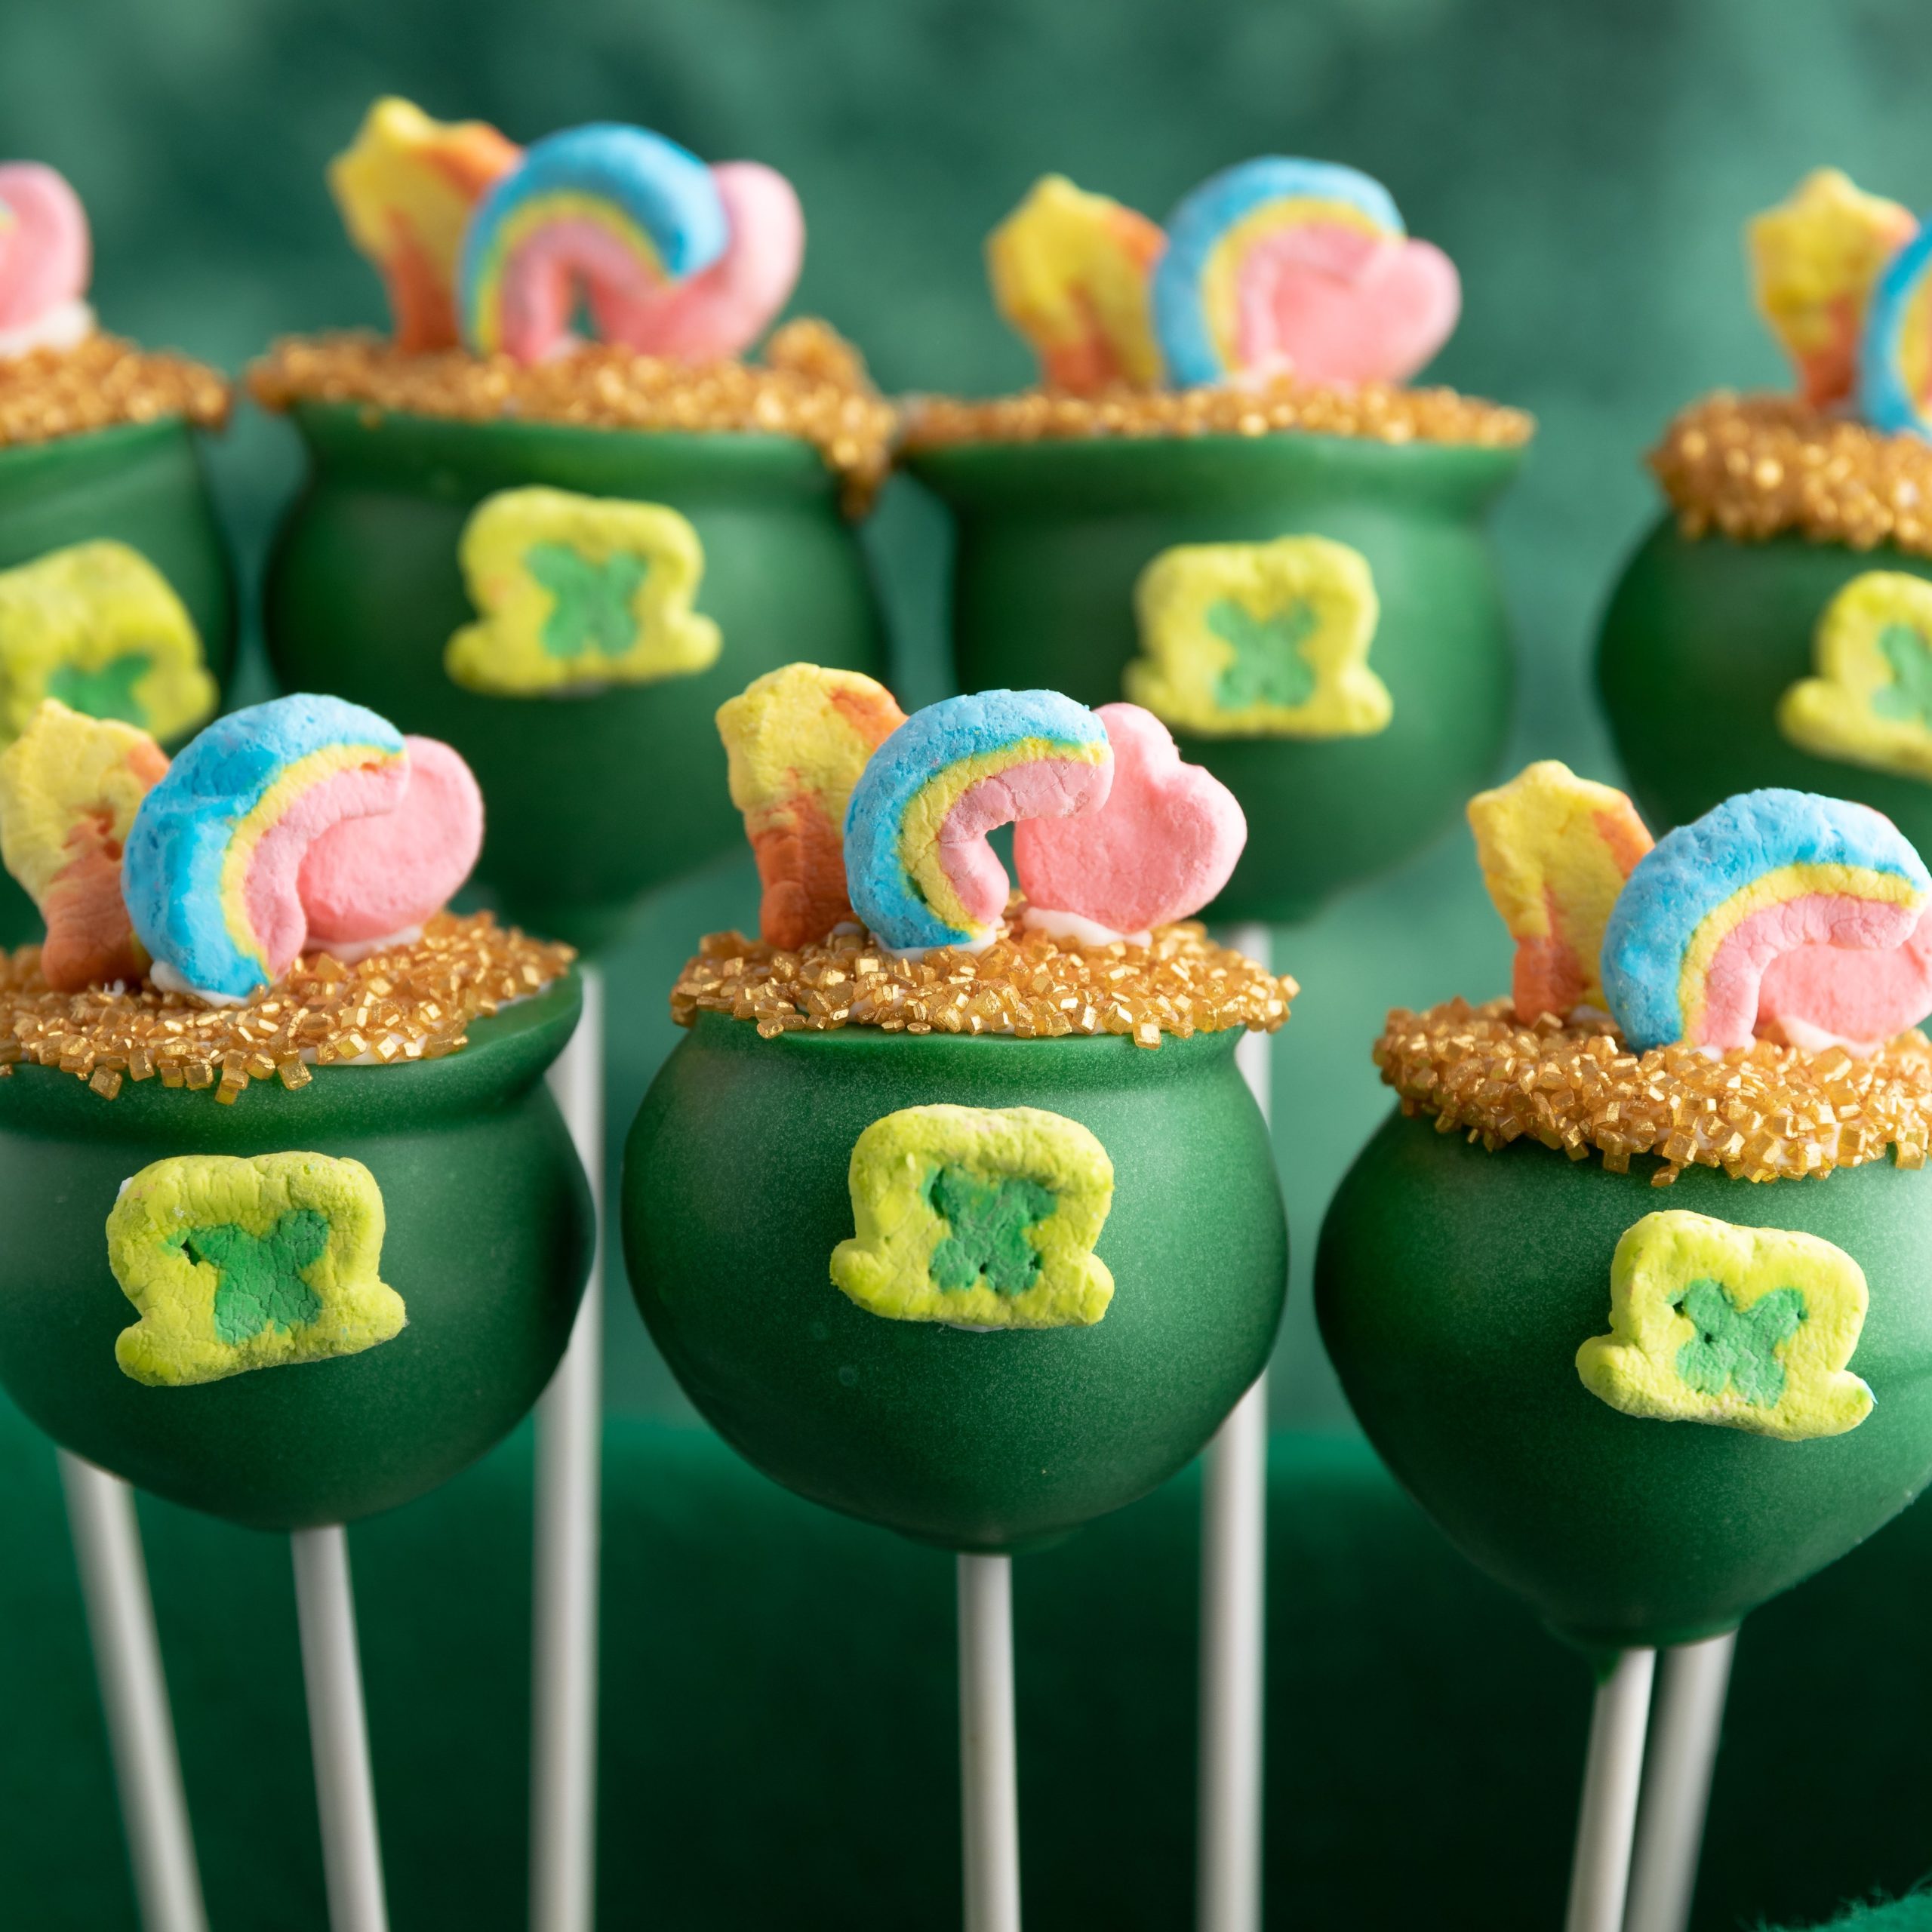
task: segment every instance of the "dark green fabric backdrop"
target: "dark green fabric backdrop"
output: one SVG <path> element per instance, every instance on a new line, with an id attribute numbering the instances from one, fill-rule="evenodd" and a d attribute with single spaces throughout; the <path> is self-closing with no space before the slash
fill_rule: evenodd
<path id="1" fill-rule="evenodd" d="M 604 0 L 550 7 L 510 0 L 0 0 L 0 153 L 57 163 L 86 197 L 96 229 L 98 308 L 109 327 L 237 368 L 276 333 L 380 319 L 377 285 L 341 237 L 321 171 L 377 92 L 401 91 L 441 116 L 482 115 L 521 139 L 593 117 L 653 125 L 713 158 L 752 155 L 786 170 L 804 196 L 811 242 L 798 307 L 826 315 L 861 343 L 887 386 L 989 391 L 1024 379 L 1027 361 L 990 312 L 980 240 L 1041 171 L 1056 168 L 1159 215 L 1208 171 L 1255 152 L 1297 152 L 1349 161 L 1387 181 L 1415 232 L 1444 245 L 1463 270 L 1467 315 L 1436 373 L 1536 411 L 1543 433 L 1497 531 L 1521 646 L 1521 706 L 1514 756 L 1559 755 L 1595 776 L 1616 776 L 1588 694 L 1587 639 L 1611 572 L 1655 507 L 1638 457 L 1675 405 L 1712 385 L 1775 380 L 1779 367 L 1746 301 L 1739 223 L 1826 160 L 1912 205 L 1932 202 L 1920 0 L 1635 0 L 1588 7 L 1517 0 Z M 1278 944 L 1306 993 L 1276 1052 L 1278 1135 L 1298 1256 L 1275 1383 L 1278 1420 L 1319 1429 L 1349 1426 L 1307 1314 L 1306 1266 L 1323 1201 L 1383 1107 L 1366 1049 L 1387 1005 L 1501 989 L 1507 951 L 1460 835 Z M 611 968 L 613 1146 L 672 1034 L 663 993 L 697 932 L 752 915 L 747 862 L 663 894 Z M 1531 1859 L 1528 1893 L 1554 1911 L 1582 1695 L 1577 1673 L 1540 1647 L 1529 1678 L 1488 1657 L 1514 1721 L 1537 1736 L 1531 1850 L 1496 1819 L 1460 1813 L 1500 1860 Z M 903 484 L 889 491 L 871 533 L 900 643 L 900 694 L 909 704 L 940 694 L 945 531 L 932 508 Z M 1829 1873 L 1755 1884 L 1748 1820 L 1728 1837 L 1721 1903 L 1815 1912 L 1877 1878 L 1903 1884 L 1918 1867 L 1909 1817 L 1878 1850 L 1851 1806 Z M 286 431 L 245 409 L 215 460 L 223 499 L 251 578 L 296 460 Z M 613 1405 L 639 1417 L 683 1414 L 617 1280 L 610 1355 Z M 1429 1646 L 1389 1663 L 1389 1691 L 1421 1727 L 1452 1709 Z M 1377 1755 L 1407 1752 L 1389 1703 L 1361 1741 L 1352 1819 L 1374 1803 Z M 62 1651 L 75 1748 L 97 1750 L 71 1644 Z M 295 1773 L 279 1815 L 249 1827 L 308 1838 L 306 1794 Z M 1436 1924 L 1497 1924 L 1470 1896 L 1429 1913 L 1411 1889 L 1407 1909 Z M 1178 1659 L 1159 1742 L 1184 1750 L 1186 1676 Z M 1165 1544 L 1183 1624 L 1189 1549 L 1182 1512 Z M 1152 1897 L 1180 1909 L 1186 1849 L 1178 1839 Z M 1432 1554 L 1369 1576 L 1398 1595 L 1440 1560 Z M 195 1797 L 206 1820 L 224 1774 L 210 1741 Z M 1768 1669 L 1759 1749 L 1785 1750 Z M 79 1804 L 103 1801 L 99 1758 L 86 1779 L 60 1758 Z M 512 1685 L 491 1707 L 518 1705 L 515 1614 L 500 1653 Z M 439 1774 L 394 1758 L 394 1716 L 376 1731 L 397 1778 Z M 237 1718 L 274 1729 L 284 1773 L 292 1710 Z M 58 1546 L 45 1487 L 35 1491 L 42 1557 Z M 1721 1797 L 1778 1807 L 1775 1779 Z M 1541 1641 L 1508 1623 L 1494 1641 L 1516 1657 Z M 1880 1620 L 1875 1641 L 1911 1645 L 1915 1624 Z M 1357 1657 L 1348 1695 L 1374 1696 L 1375 1670 Z M 1561 1720 L 1538 1730 L 1544 1687 L 1561 1687 Z M 1921 1558 L 1860 1572 L 1903 1586 Z M 1332 1738 L 1348 1714 L 1322 1703 L 1316 1729 Z M 8 1770 L 16 1789 L 45 1785 L 32 1762 Z M 1340 1531 L 1298 1555 L 1337 1561 Z M 503 1540 L 518 1546 L 513 1473 Z M 1341 1890 L 1308 1924 L 1340 1924 Z M 1161 1814 L 1185 1833 L 1177 1785 Z M 1436 1764 L 1444 1797 L 1465 1767 Z M 1879 1697 L 1870 1672 L 1841 1694 Z M 70 1617 L 66 1578 L 47 1589 Z M 1378 1897 L 1362 1922 L 1392 1922 Z"/>

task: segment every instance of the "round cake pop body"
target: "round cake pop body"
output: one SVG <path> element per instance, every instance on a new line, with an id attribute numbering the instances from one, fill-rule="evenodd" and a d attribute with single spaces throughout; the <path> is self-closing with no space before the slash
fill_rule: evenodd
<path id="1" fill-rule="evenodd" d="M 1442 391 L 1400 388 L 1441 344 L 1456 319 L 1455 270 L 1437 250 L 1407 239 L 1387 192 L 1352 170 L 1275 156 L 1226 171 L 1185 199 L 1164 232 L 1139 235 L 1130 213 L 1055 177 L 1039 186 L 989 245 L 997 300 L 1038 355 L 1048 389 L 982 404 L 928 398 L 909 414 L 903 461 L 949 506 L 957 525 L 951 634 L 958 682 L 968 691 L 1045 683 L 1094 708 L 1124 699 L 1147 707 L 1240 801 L 1250 839 L 1211 910 L 1219 918 L 1290 922 L 1426 842 L 1494 768 L 1506 727 L 1512 677 L 1503 611 L 1483 525 L 1519 463 L 1527 419 Z"/>
<path id="2" fill-rule="evenodd" d="M 291 414 L 309 451 L 310 480 L 280 530 L 266 580 L 266 639 L 282 683 L 342 695 L 456 748 L 475 774 L 491 810 L 478 871 L 512 916 L 589 946 L 610 939 L 653 887 L 704 863 L 736 836 L 711 717 L 724 698 L 797 656 L 866 671 L 883 662 L 883 632 L 852 523 L 883 471 L 892 416 L 854 355 L 820 324 L 794 322 L 774 337 L 760 365 L 737 360 L 783 309 L 801 260 L 804 222 L 789 184 L 758 163 L 706 164 L 648 130 L 604 125 L 566 131 L 520 150 L 472 125 L 445 128 L 394 102 L 380 103 L 332 176 L 353 239 L 376 260 L 398 310 L 395 344 L 346 337 L 284 344 L 256 372 L 257 393 Z M 580 308 L 596 340 L 571 334 Z"/>
<path id="3" fill-rule="evenodd" d="M 1144 776 L 1138 750 L 1122 752 L 1137 782 L 1118 799 L 1093 782 L 1113 726 L 1049 692 L 1001 693 L 935 706 L 867 742 L 890 699 L 843 674 L 797 665 L 758 685 L 721 715 L 749 831 L 760 841 L 764 938 L 713 936 L 678 984 L 672 1011 L 690 1031 L 654 1081 L 628 1140 L 623 1195 L 625 1250 L 639 1305 L 663 1353 L 700 1410 L 756 1466 L 801 1494 L 924 1540 L 962 1550 L 1011 1550 L 1051 1540 L 1147 1491 L 1195 1455 L 1265 1364 L 1282 1304 L 1287 1241 L 1267 1129 L 1234 1063 L 1243 1027 L 1279 1025 L 1291 986 L 1178 926 L 1089 949 L 1026 927 L 1011 906 L 971 946 L 937 945 L 912 959 L 848 919 L 823 880 L 823 801 L 847 794 L 848 905 L 861 912 L 918 865 L 985 774 L 977 730 L 998 737 L 991 780 L 1035 766 L 1048 738 L 1063 749 L 1056 827 L 1115 817 L 1084 873 L 1069 848 L 1048 869 L 1102 924 L 1154 903 L 1185 916 L 1173 866 L 1155 866 L 1152 898 L 1120 900 L 1130 849 L 1154 853 L 1184 801 L 1223 826 L 1232 800 Z M 918 809 L 881 815 L 894 837 L 860 838 L 877 801 L 938 798 L 909 864 L 903 832 Z M 782 798 L 759 774 L 808 773 L 810 793 Z M 1212 891 L 1198 843 L 1189 850 L 1196 889 Z"/>
<path id="4" fill-rule="evenodd" d="M 29 952 L 0 973 L 0 1015 L 11 1069 L 0 1094 L 0 1198 L 30 1261 L 31 1280 L 0 1309 L 0 1382 L 63 1446 L 155 1493 L 255 1526 L 286 1529 L 348 1520 L 409 1500 L 473 1460 L 518 1420 L 551 1376 L 567 1339 L 593 1244 L 589 1193 L 542 1076 L 575 1025 L 581 998 L 567 952 L 423 904 L 426 881 L 466 837 L 462 786 L 409 786 L 409 748 L 385 719 L 300 695 L 231 715 L 168 761 L 151 740 L 52 705 L 0 761 L 0 851 L 44 900 L 54 947 L 78 960 L 89 938 L 108 977 L 56 991 Z M 420 934 L 330 954 L 308 929 L 306 880 L 321 924 L 354 927 L 416 911 Z M 258 976 L 219 1003 L 149 983 L 172 963 L 175 980 Z M 335 844 L 343 830 L 387 814 L 414 837 Z M 345 817 L 325 795 L 347 785 L 362 816 Z M 424 761 L 441 781 L 454 753 L 429 746 Z M 110 887 L 125 898 L 117 934 L 103 906 Z"/>
<path id="5" fill-rule="evenodd" d="M 1900 1510 L 1932 1476 L 1932 1311 L 1913 1257 L 1932 1230 L 1927 1044 L 1908 1027 L 1932 1005 L 1915 952 L 1925 868 L 1890 826 L 1861 806 L 1774 791 L 1741 796 L 1653 846 L 1626 801 L 1546 762 L 1471 805 L 1486 880 L 1518 944 L 1515 1000 L 1392 1014 L 1375 1058 L 1403 1105 L 1361 1154 L 1331 1204 L 1316 1257 L 1317 1308 L 1325 1341 L 1357 1416 L 1395 1474 L 1465 1551 L 1578 1641 L 1612 1647 L 1681 1644 L 1715 1633 L 1843 1553 Z M 1869 1026 L 1882 1014 L 1882 1038 L 1849 1043 L 1826 1035 L 1829 1021 Z"/>

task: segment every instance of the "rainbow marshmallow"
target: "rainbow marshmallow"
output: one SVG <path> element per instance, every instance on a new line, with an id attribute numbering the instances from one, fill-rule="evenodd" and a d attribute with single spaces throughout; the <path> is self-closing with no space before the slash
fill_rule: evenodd
<path id="1" fill-rule="evenodd" d="M 1378 182 L 1345 165 L 1268 156 L 1223 170 L 1188 195 L 1168 221 L 1168 245 L 1154 272 L 1151 291 L 1155 324 L 1171 383 L 1182 387 L 1290 371 L 1312 383 L 1406 379 L 1432 357 L 1452 331 L 1460 312 L 1460 281 L 1448 258 L 1429 244 L 1408 241 L 1395 202 Z"/>
<path id="2" fill-rule="evenodd" d="M 1751 1044 L 1760 1022 L 1782 1017 L 1760 1012 L 1764 979 L 1776 960 L 1817 945 L 1863 950 L 1898 948 L 1910 937 L 1932 894 L 1932 873 L 1890 821 L 1865 806 L 1783 789 L 1741 794 L 1663 838 L 1637 865 L 1611 912 L 1601 947 L 1602 982 L 1611 1011 L 1632 1048 L 1643 1052 L 1678 1040 L 1716 1054 Z"/>
<path id="3" fill-rule="evenodd" d="M 301 866 L 312 843 L 342 820 L 395 810 L 408 789 L 409 768 L 402 736 L 374 712 L 333 697 L 301 694 L 251 707 L 218 720 L 193 740 L 140 804 L 125 851 L 122 888 L 137 935 L 153 960 L 152 979 L 165 989 L 191 992 L 212 1003 L 238 1003 L 275 980 L 303 949 L 308 925 L 297 888 Z"/>
<path id="4" fill-rule="evenodd" d="M 520 361 L 535 362 L 570 346 L 569 322 L 580 286 L 601 331 L 611 335 L 610 316 L 645 302 L 655 291 L 700 273 L 724 253 L 730 238 L 729 216 L 712 172 L 694 155 L 659 134 L 620 124 L 595 124 L 562 131 L 532 144 L 519 165 L 498 181 L 478 207 L 465 233 L 459 269 L 459 312 L 465 341 L 480 354 L 506 352 Z"/>
<path id="5" fill-rule="evenodd" d="M 1859 409 L 1869 424 L 1885 433 L 1909 432 L 1932 438 L 1932 228 L 1925 228 L 1898 250 L 1882 271 L 1869 301 L 1859 361 Z"/>
<path id="6" fill-rule="evenodd" d="M 855 912 L 887 950 L 909 957 L 943 947 L 981 952 L 998 937 L 1009 888 L 1006 873 L 985 838 L 995 826 L 1029 818 L 1067 816 L 1103 805 L 1112 785 L 1112 755 L 1104 725 L 1094 712 L 1056 692 L 997 690 L 945 700 L 916 712 L 874 752 L 853 790 L 844 831 L 848 896 Z"/>

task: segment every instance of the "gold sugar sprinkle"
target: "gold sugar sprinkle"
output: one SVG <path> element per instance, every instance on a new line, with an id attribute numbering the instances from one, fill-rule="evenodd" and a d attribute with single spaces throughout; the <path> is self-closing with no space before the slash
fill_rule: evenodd
<path id="1" fill-rule="evenodd" d="M 1648 460 L 1687 537 L 1699 538 L 1714 531 L 1737 542 L 1761 541 L 1789 529 L 1815 540 L 1867 550 L 1887 541 L 1906 551 L 1932 555 L 1932 445 L 1912 434 L 1887 435 L 1857 422 L 1823 414 L 1792 397 L 1718 392 L 1690 405 L 1675 418 Z"/>
<path id="2" fill-rule="evenodd" d="M 1836 1048 L 1815 1053 L 1763 1040 L 1717 1059 L 1679 1043 L 1635 1055 L 1614 1026 L 1562 1023 L 1546 1014 L 1532 1028 L 1519 1026 L 1507 998 L 1475 1006 L 1457 998 L 1421 1014 L 1392 1010 L 1373 1057 L 1407 1115 L 1432 1114 L 1438 1132 L 1463 1132 L 1492 1151 L 1525 1136 L 1580 1161 L 1595 1150 L 1611 1172 L 1627 1172 L 1632 1155 L 1654 1155 L 1662 1161 L 1651 1184 L 1669 1186 L 1687 1164 L 1706 1165 L 1754 1182 L 1817 1175 L 1881 1158 L 1892 1149 L 1900 1168 L 1922 1167 L 1932 1140 L 1932 1044 L 1915 1030 L 1901 1034 L 1877 1055 L 1862 1060 Z"/>
<path id="3" fill-rule="evenodd" d="M 281 340 L 249 370 L 248 388 L 263 406 L 281 411 L 298 401 L 363 404 L 372 409 L 475 421 L 514 419 L 620 429 L 746 432 L 794 436 L 813 444 L 842 481 L 848 509 L 856 515 L 869 503 L 888 469 L 897 412 L 872 386 L 859 353 L 823 321 L 800 318 L 774 334 L 758 365 L 732 359 L 695 365 L 648 356 L 618 346 L 589 343 L 569 356 L 529 366 L 501 355 L 482 358 L 461 349 L 411 354 L 371 334 L 350 333 Z"/>
<path id="4" fill-rule="evenodd" d="M 211 1008 L 188 995 L 151 988 L 96 988 L 77 994 L 52 992 L 39 975 L 38 946 L 0 955 L 0 1073 L 22 1062 L 71 1072 L 106 1100 L 115 1098 L 127 1079 L 197 1091 L 216 1085 L 217 1100 L 232 1104 L 253 1081 L 278 1079 L 291 1091 L 309 1084 L 312 1064 L 326 1067 L 370 1054 L 383 1063 L 440 1058 L 466 1046 L 467 1025 L 512 1000 L 536 993 L 566 971 L 574 951 L 498 927 L 491 915 L 439 914 L 426 923 L 422 937 L 346 966 L 326 953 L 303 956 L 280 981 L 240 1007 Z"/>
<path id="5" fill-rule="evenodd" d="M 912 451 L 960 444 L 1125 436 L 1261 435 L 1282 431 L 1297 431 L 1402 444 L 1416 441 L 1512 447 L 1527 442 L 1534 431 L 1534 420 L 1525 412 L 1440 388 L 1413 389 L 1371 382 L 1352 389 L 1305 383 L 1282 375 L 1252 388 L 1201 387 L 1171 392 L 1118 388 L 1093 398 L 1039 389 L 984 401 L 927 397 L 909 405 L 903 441 Z"/>
<path id="6" fill-rule="evenodd" d="M 917 962 L 894 958 L 866 934 L 848 931 L 795 951 L 780 949 L 732 932 L 708 935 L 684 968 L 672 993 L 672 1017 L 687 1027 L 703 1010 L 755 1023 L 761 1036 L 859 1026 L 910 1033 L 1006 1034 L 1029 1038 L 1105 1033 L 1126 1035 L 1142 1048 L 1158 1048 L 1164 1033 L 1181 1038 L 1238 1027 L 1272 1032 L 1284 1023 L 1299 988 L 1292 977 L 1277 977 L 1241 953 L 1213 944 L 1197 921 L 1156 928 L 1149 945 L 1081 946 L 1020 927 L 1018 902 L 1009 906 L 1005 934 L 980 955 L 940 948 Z"/>
<path id="7" fill-rule="evenodd" d="M 229 385 L 219 373 L 177 354 L 146 352 L 111 335 L 95 333 L 68 349 L 42 348 L 14 358 L 0 358 L 0 445 L 31 444 L 124 423 L 139 423 L 179 416 L 202 428 L 217 429 L 226 423 L 232 401 Z"/>

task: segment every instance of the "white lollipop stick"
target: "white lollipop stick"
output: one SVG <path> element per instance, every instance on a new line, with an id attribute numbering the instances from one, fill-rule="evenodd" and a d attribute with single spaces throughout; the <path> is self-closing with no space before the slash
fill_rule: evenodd
<path id="1" fill-rule="evenodd" d="M 331 1932 L 387 1932 L 387 1915 L 345 1530 L 336 1524 L 291 1534 L 301 1649 Z"/>
<path id="2" fill-rule="evenodd" d="M 1591 1721 L 1565 1928 L 1567 1932 L 1622 1932 L 1656 1652 L 1648 1647 L 1621 1651 L 1611 1673 L 1597 1687 Z"/>
<path id="3" fill-rule="evenodd" d="M 1267 1417 L 1266 1376 L 1263 1372 L 1223 1423 L 1207 1454 L 1204 1473 L 1197 1871 L 1197 1932 L 1260 1932 L 1262 1909 Z M 1270 1035 L 1251 1032 L 1237 1044 L 1237 1062 L 1266 1121 L 1271 1113 Z M 1224 942 L 1266 968 L 1271 961 L 1271 935 L 1266 926 L 1251 923 L 1232 928 Z"/>
<path id="4" fill-rule="evenodd" d="M 125 1482 L 62 1449 L 57 1454 L 142 1923 L 146 1932 L 207 1932 L 207 1921 L 132 1492 Z"/>
<path id="5" fill-rule="evenodd" d="M 1642 1798 L 1624 1932 L 1684 1932 L 1688 1922 L 1737 1634 L 1735 1629 L 1703 1641 L 1671 1647 L 1664 1652 L 1657 1696 L 1655 1727 L 1645 1764 Z"/>
<path id="6" fill-rule="evenodd" d="M 1010 1558 L 962 1554 L 957 1558 L 964 1932 L 1020 1932 L 1021 1914 Z"/>
<path id="7" fill-rule="evenodd" d="M 583 1015 L 571 1041 L 550 1071 L 550 1084 L 589 1183 L 598 1228 L 592 1270 L 565 1354 L 537 1407 L 534 1559 L 531 1908 L 532 1932 L 590 1932 L 595 1906 L 599 1528 L 601 1481 L 605 989 L 600 971 L 583 965 Z"/>

